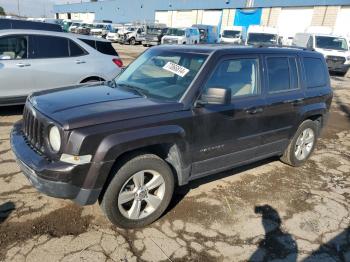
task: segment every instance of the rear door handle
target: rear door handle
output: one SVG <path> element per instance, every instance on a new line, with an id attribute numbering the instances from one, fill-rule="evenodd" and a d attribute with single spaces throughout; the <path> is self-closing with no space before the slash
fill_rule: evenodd
<path id="1" fill-rule="evenodd" d="M 76 60 L 75 63 L 78 64 L 85 64 L 87 62 L 80 60 Z"/>
<path id="2" fill-rule="evenodd" d="M 263 112 L 263 108 L 249 108 L 251 109 L 247 109 L 246 112 L 246 113 L 254 115 L 253 114 L 263 113 L 261 112 Z"/>
<path id="3" fill-rule="evenodd" d="M 292 105 L 296 105 L 294 106 L 299 105 L 303 104 L 303 101 L 305 100 L 301 99 L 296 99 L 298 100 L 293 100 L 292 103 L 291 101 Z"/>
<path id="4" fill-rule="evenodd" d="M 32 65 L 28 63 L 17 63 L 19 64 L 15 64 L 19 67 L 28 67 Z"/>

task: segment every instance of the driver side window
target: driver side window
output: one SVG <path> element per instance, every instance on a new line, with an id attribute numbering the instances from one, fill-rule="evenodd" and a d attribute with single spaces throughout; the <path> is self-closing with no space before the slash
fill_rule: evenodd
<path id="1" fill-rule="evenodd" d="M 26 36 L 10 36 L 6 37 L 0 38 L 0 60 L 12 60 L 27 59 L 28 42 Z"/>
<path id="2" fill-rule="evenodd" d="M 258 58 L 240 58 L 238 59 L 226 60 L 219 63 L 214 72 L 206 84 L 205 89 L 212 88 L 221 88 L 225 89 L 230 90 L 231 96 L 231 100 L 237 97 L 250 96 L 256 95 L 260 92 L 258 82 Z"/>

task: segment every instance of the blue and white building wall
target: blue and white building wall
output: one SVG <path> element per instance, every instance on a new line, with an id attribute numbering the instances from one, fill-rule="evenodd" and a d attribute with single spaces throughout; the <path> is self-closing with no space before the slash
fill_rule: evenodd
<path id="1" fill-rule="evenodd" d="M 203 24 L 216 25 L 222 28 L 225 26 L 236 25 L 242 25 L 246 27 L 253 24 L 277 27 L 283 36 L 292 36 L 297 32 L 301 32 L 310 26 L 326 26 L 331 27 L 338 33 L 350 35 L 350 0 L 199 0 L 110 0 L 106 1 L 88 2 L 76 4 L 56 5 L 54 9 L 57 17 L 62 18 L 88 21 L 99 20 L 112 20 L 113 22 L 156 21 L 175 27 L 191 26 L 193 24 Z"/>

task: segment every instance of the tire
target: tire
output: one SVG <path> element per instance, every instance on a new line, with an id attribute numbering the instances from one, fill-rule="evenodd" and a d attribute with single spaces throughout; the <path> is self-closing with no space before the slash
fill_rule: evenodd
<path id="1" fill-rule="evenodd" d="M 315 148 L 316 144 L 320 131 L 320 123 L 317 121 L 305 120 L 299 127 L 284 153 L 281 158 L 281 161 L 291 166 L 297 167 L 303 165 L 308 159 L 312 154 Z M 313 139 L 312 146 L 310 143 L 306 145 L 307 140 L 311 141 L 311 135 L 303 140 L 306 142 L 301 142 L 303 131 L 305 135 L 309 132 L 311 134 L 313 131 Z M 309 149 L 304 149 L 305 155 L 300 152 L 304 151 L 296 144 L 305 144 L 305 148 Z M 308 131 L 308 130 L 312 130 L 312 132 Z M 297 154 L 299 157 L 298 159 Z"/>
<path id="2" fill-rule="evenodd" d="M 136 45 L 136 39 L 135 38 L 132 38 L 129 40 L 129 44 L 132 45 Z"/>
<path id="3" fill-rule="evenodd" d="M 101 207 L 109 220 L 115 225 L 122 228 L 138 228 L 147 226 L 159 218 L 169 205 L 174 191 L 174 175 L 168 164 L 156 155 L 150 154 L 141 154 L 128 158 L 120 168 L 112 171 L 114 176 L 111 181 L 106 190 L 101 201 Z M 134 178 L 140 173 L 144 174 L 144 188 L 149 188 L 145 194 L 141 187 L 137 187 Z M 153 176 L 151 180 L 147 180 L 148 176 L 153 173 L 157 174 L 156 181 L 163 179 L 163 183 L 157 188 L 146 187 L 151 184 L 150 181 L 155 181 Z M 120 195 L 126 196 L 126 193 L 133 197 L 123 204 L 119 203 L 123 201 Z M 158 202 L 156 208 L 149 204 L 155 195 Z M 139 211 L 132 212 L 138 204 L 140 206 Z M 130 219 L 130 214 L 140 214 Z M 154 196 L 151 199 L 150 195 Z M 128 186 L 129 188 L 125 191 Z"/>

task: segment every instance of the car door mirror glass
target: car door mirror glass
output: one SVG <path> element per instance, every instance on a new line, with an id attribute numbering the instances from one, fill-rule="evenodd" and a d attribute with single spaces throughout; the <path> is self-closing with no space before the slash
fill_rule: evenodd
<path id="1" fill-rule="evenodd" d="M 231 90 L 229 89 L 224 88 L 220 87 L 210 87 L 202 94 L 201 99 L 197 101 L 197 105 L 214 104 L 221 105 L 230 104 L 231 102 Z"/>

